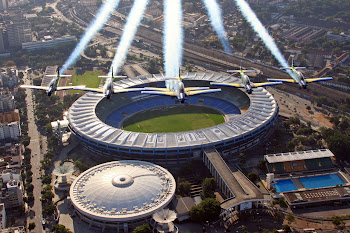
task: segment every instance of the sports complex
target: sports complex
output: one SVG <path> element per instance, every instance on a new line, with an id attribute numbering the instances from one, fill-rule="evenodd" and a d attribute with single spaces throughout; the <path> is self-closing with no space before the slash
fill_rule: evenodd
<path id="1" fill-rule="evenodd" d="M 279 109 L 275 99 L 269 92 L 262 88 L 256 88 L 249 96 L 244 90 L 228 87 L 221 87 L 222 92 L 187 97 L 185 104 L 180 104 L 176 98 L 164 96 L 153 96 L 136 92 L 131 92 L 113 95 L 110 100 L 93 93 L 88 93 L 79 98 L 71 107 L 68 114 L 69 128 L 80 140 L 85 147 L 96 155 L 101 155 L 119 159 L 134 159 L 153 162 L 166 165 L 174 165 L 186 162 L 191 159 L 200 158 L 204 149 L 209 148 L 214 148 L 223 155 L 236 154 L 252 147 L 265 139 L 277 118 Z M 210 86 L 210 82 L 241 82 L 238 78 L 230 76 L 210 73 L 186 73 L 182 75 L 185 87 L 198 86 Z M 115 82 L 115 88 L 144 87 L 166 87 L 163 74 L 140 76 Z"/>

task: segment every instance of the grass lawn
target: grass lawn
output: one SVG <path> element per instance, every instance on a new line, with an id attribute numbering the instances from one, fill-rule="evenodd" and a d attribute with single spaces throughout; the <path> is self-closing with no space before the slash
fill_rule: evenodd
<path id="1" fill-rule="evenodd" d="M 79 75 L 75 74 L 73 77 L 73 81 L 72 84 L 73 86 L 82 85 L 86 85 L 86 87 L 89 87 L 94 88 L 99 87 L 100 81 L 102 79 L 97 76 L 101 75 L 105 75 L 101 73 L 103 72 L 101 71 L 88 71 L 83 74 L 84 75 Z M 83 93 L 83 91 L 71 90 L 70 93 Z"/>
<path id="2" fill-rule="evenodd" d="M 123 124 L 124 129 L 129 131 L 151 133 L 161 133 L 178 132 L 194 130 L 214 126 L 219 124 L 224 123 L 224 117 L 218 112 L 210 108 L 204 107 L 195 106 L 191 105 L 192 106 L 179 106 L 159 109 L 141 112 L 126 120 Z"/>

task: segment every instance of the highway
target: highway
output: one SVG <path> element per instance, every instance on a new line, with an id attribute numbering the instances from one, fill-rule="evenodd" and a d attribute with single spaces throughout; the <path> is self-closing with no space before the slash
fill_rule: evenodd
<path id="1" fill-rule="evenodd" d="M 32 155 L 31 162 L 33 175 L 32 176 L 32 183 L 34 187 L 33 193 L 34 197 L 34 205 L 29 205 L 28 214 L 29 219 L 28 220 L 28 224 L 32 222 L 36 223 L 36 228 L 32 231 L 37 232 L 43 232 L 42 221 L 41 223 L 42 215 L 42 208 L 40 199 L 41 195 L 42 185 L 40 177 L 41 175 L 39 170 L 40 166 L 40 161 L 43 156 L 41 152 L 40 142 L 41 140 L 41 136 L 34 121 L 34 115 L 33 108 L 34 110 L 33 101 L 32 90 L 26 89 L 25 91 L 27 96 L 26 97 L 27 108 L 28 122 L 28 134 L 31 138 L 30 143 L 28 147 L 31 149 Z M 31 81 L 27 77 L 27 73 L 23 70 L 25 83 L 27 85 L 32 85 Z"/>

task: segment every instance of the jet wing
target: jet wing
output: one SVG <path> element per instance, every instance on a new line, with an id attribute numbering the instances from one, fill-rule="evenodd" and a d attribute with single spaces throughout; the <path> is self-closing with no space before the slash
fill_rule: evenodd
<path id="1" fill-rule="evenodd" d="M 87 91 L 91 92 L 104 93 L 104 89 L 99 88 L 95 88 L 81 87 L 75 87 L 74 89 L 76 90 Z"/>
<path id="2" fill-rule="evenodd" d="M 176 93 L 175 93 L 171 91 L 141 91 L 142 94 L 147 94 L 156 95 L 171 96 L 177 96 Z"/>
<path id="3" fill-rule="evenodd" d="M 22 85 L 19 87 L 33 89 L 44 90 L 48 90 L 49 88 L 49 86 L 36 86 L 26 85 Z"/>
<path id="4" fill-rule="evenodd" d="M 244 87 L 243 84 L 237 83 L 218 83 L 213 82 L 209 83 L 212 85 L 223 86 L 227 86 L 239 88 L 243 88 Z"/>
<path id="5" fill-rule="evenodd" d="M 85 88 L 85 85 L 81 86 L 63 86 L 57 87 L 57 91 L 62 90 L 78 89 L 77 90 L 80 88 Z"/>
<path id="6" fill-rule="evenodd" d="M 142 91 L 146 89 L 142 88 L 123 88 L 121 89 L 114 89 L 113 92 L 116 93 L 120 93 L 129 92 Z"/>
<path id="7" fill-rule="evenodd" d="M 308 83 L 314 82 L 325 81 L 333 80 L 333 78 L 331 77 L 327 77 L 323 78 L 308 78 L 304 80 Z"/>
<path id="8" fill-rule="evenodd" d="M 167 88 L 163 88 L 151 87 L 146 87 L 142 89 L 145 89 L 143 90 L 156 91 L 162 91 L 166 92 L 171 91 L 171 90 Z"/>
<path id="9" fill-rule="evenodd" d="M 293 79 L 268 79 L 268 81 L 277 82 L 284 82 L 291 83 L 295 83 L 297 82 Z"/>
<path id="10" fill-rule="evenodd" d="M 275 85 L 279 85 L 283 83 L 281 82 L 266 82 L 262 83 L 252 83 L 252 87 L 256 88 L 257 87 L 270 86 Z"/>
<path id="11" fill-rule="evenodd" d="M 221 89 L 210 89 L 206 90 L 202 90 L 190 91 L 186 92 L 186 95 L 189 96 L 197 95 L 201 94 L 205 94 L 217 92 L 221 92 Z"/>
<path id="12" fill-rule="evenodd" d="M 206 90 L 210 88 L 208 87 L 188 87 L 183 89 L 186 91 L 190 91 L 201 90 Z"/>

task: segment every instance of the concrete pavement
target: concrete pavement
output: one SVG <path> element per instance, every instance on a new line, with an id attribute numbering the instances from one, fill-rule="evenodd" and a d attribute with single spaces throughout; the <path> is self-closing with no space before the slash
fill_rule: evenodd
<path id="1" fill-rule="evenodd" d="M 33 174 L 32 179 L 32 183 L 34 187 L 33 193 L 34 197 L 34 204 L 29 206 L 28 213 L 28 223 L 34 222 L 36 225 L 35 232 L 43 232 L 42 223 L 41 221 L 42 217 L 42 208 L 40 200 L 41 195 L 42 185 L 40 177 L 41 175 L 39 170 L 40 166 L 40 161 L 43 156 L 41 152 L 41 136 L 34 121 L 34 111 L 33 101 L 32 90 L 26 88 L 26 97 L 28 120 L 28 134 L 31 138 L 30 143 L 28 147 L 31 149 L 32 155 L 31 161 Z M 25 83 L 26 85 L 30 85 L 31 81 L 27 79 L 27 75 L 28 74 L 24 73 Z"/>

